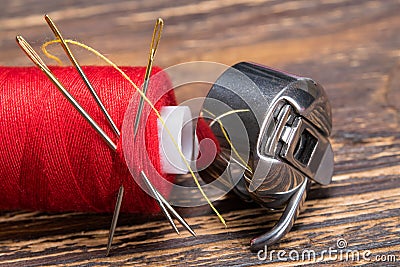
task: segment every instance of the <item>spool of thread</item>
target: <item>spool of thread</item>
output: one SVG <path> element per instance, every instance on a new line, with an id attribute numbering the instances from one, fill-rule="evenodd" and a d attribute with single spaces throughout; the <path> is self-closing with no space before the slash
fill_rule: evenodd
<path id="1" fill-rule="evenodd" d="M 118 144 L 117 153 L 110 149 L 84 119 L 70 104 L 39 69 L 32 67 L 0 67 L 0 192 L 0 210 L 17 210 L 21 209 L 55 211 L 80 211 L 113 212 L 116 194 L 121 183 L 126 189 L 121 211 L 135 213 L 153 213 L 159 210 L 155 200 L 142 191 L 132 178 L 123 158 L 121 139 L 114 138 L 114 142 Z M 118 127 L 120 128 L 128 105 L 132 101 L 139 102 L 139 96 L 128 82 L 111 67 L 88 66 L 83 69 Z M 50 67 L 53 72 L 83 107 L 106 132 L 110 136 L 114 136 L 106 120 L 76 71 L 73 67 Z M 135 151 L 140 168 L 146 171 L 146 163 L 139 162 L 147 154 L 156 170 L 168 181 L 173 181 L 174 176 L 163 173 L 161 168 L 157 117 L 152 111 L 148 117 L 143 119 L 138 131 L 145 131 L 145 141 L 135 140 Z M 147 95 L 152 103 L 155 90 L 172 87 L 166 74 L 159 74 L 151 82 Z M 123 71 L 140 87 L 144 79 L 145 67 L 123 67 Z M 158 111 L 165 106 L 175 106 L 176 102 L 173 91 L 170 91 L 154 104 Z M 197 126 L 199 140 L 212 133 L 204 122 Z M 151 180 L 163 195 L 168 195 L 169 188 L 160 185 L 159 181 Z M 162 72 L 161 68 L 154 67 L 152 74 Z"/>

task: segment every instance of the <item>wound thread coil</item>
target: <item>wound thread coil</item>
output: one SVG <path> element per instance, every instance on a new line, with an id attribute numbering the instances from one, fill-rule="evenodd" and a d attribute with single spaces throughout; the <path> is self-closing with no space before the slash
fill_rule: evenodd
<path id="1" fill-rule="evenodd" d="M 0 67 L 0 101 L 1 105 L 0 122 L 0 142 L 1 146 L 0 155 L 0 190 L 2 197 L 0 209 L 5 210 L 27 209 L 32 210 L 65 211 L 85 211 L 108 212 L 113 211 L 116 193 L 122 182 L 126 190 L 125 199 L 121 210 L 127 212 L 142 212 L 151 213 L 159 210 L 155 201 L 138 187 L 132 179 L 123 159 L 120 141 L 114 140 L 118 145 L 117 154 L 110 150 L 82 117 L 78 114 L 55 88 L 53 84 L 35 67 Z M 130 101 L 138 101 L 139 98 L 130 84 L 111 67 L 82 67 L 118 126 L 121 126 L 125 111 Z M 105 119 L 78 74 L 73 67 L 51 67 L 53 72 L 71 93 L 109 135 L 113 135 Z M 145 148 L 137 151 L 139 161 L 144 153 L 148 153 L 152 163 L 160 173 L 157 127 L 157 120 L 155 114 L 151 114 L 141 125 L 146 132 L 146 143 L 138 144 L 134 146 Z M 123 69 L 137 85 L 141 86 L 145 72 L 145 67 L 124 67 Z M 157 75 L 157 79 L 153 79 L 147 95 L 152 100 L 152 90 L 169 85 L 168 75 Z M 154 105 L 159 111 L 162 106 L 176 105 L 174 94 L 171 90 Z M 163 174 L 164 179 L 172 181 L 174 176 Z M 168 188 L 157 187 L 164 194 L 168 193 Z M 161 68 L 154 68 L 152 73 L 161 72 Z M 153 183 L 157 186 L 157 180 Z M 145 169 L 145 165 L 140 166 Z"/>

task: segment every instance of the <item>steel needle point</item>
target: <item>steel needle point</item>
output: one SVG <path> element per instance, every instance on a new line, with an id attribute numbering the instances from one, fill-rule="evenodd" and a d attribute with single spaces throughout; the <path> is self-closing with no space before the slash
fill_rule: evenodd
<path id="1" fill-rule="evenodd" d="M 176 232 L 179 234 L 179 231 L 176 226 L 168 211 L 166 209 L 164 205 L 159 196 L 160 195 L 156 189 L 154 187 L 144 172 L 145 171 L 141 171 L 141 175 L 147 186 L 151 191 L 159 205 L 162 211 L 167 218 L 169 222 Z"/>
<path id="2" fill-rule="evenodd" d="M 160 205 L 160 206 L 165 205 L 165 206 L 180 223 L 195 237 L 196 237 L 196 235 L 189 225 L 179 214 L 158 191 L 154 187 L 151 183 L 150 181 L 143 171 L 141 171 L 141 173 L 145 181 L 149 188 L 155 196 L 156 198 L 156 200 L 158 200 L 162 202 Z M 170 216 L 167 216 L 167 218 L 170 218 Z"/>
<path id="3" fill-rule="evenodd" d="M 157 191 L 158 196 L 160 199 L 164 204 L 170 211 L 175 218 L 191 233 L 194 237 L 196 237 L 196 233 L 194 231 L 189 225 L 176 211 L 161 194 Z"/>
<path id="4" fill-rule="evenodd" d="M 111 227 L 110 227 L 108 239 L 106 256 L 108 256 L 110 251 L 112 242 L 116 227 L 119 215 L 123 197 L 124 193 L 124 188 L 122 184 L 121 186 L 119 189 L 119 190 L 115 207 L 112 220 Z"/>

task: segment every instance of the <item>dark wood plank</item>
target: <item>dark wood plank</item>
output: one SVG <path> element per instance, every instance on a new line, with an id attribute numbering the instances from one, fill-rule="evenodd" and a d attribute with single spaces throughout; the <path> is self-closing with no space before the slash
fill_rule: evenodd
<path id="1" fill-rule="evenodd" d="M 305 207 L 292 231 L 278 244 L 270 249 L 300 250 L 312 249 L 319 253 L 324 250 L 336 246 L 337 239 L 346 239 L 349 249 L 362 251 L 370 250 L 373 255 L 397 255 L 397 265 L 400 261 L 400 103 L 400 41 L 398 29 L 400 29 L 400 1 L 289 1 L 285 2 L 264 0 L 204 1 L 162 1 L 155 3 L 148 1 L 44 1 L 1 1 L 0 18 L 0 65 L 26 65 L 30 63 L 15 44 L 15 34 L 22 34 L 34 42 L 37 49 L 43 41 L 53 38 L 41 16 L 47 11 L 57 21 L 65 36 L 82 41 L 100 50 L 120 65 L 145 65 L 154 20 L 160 15 L 165 19 L 166 25 L 156 63 L 164 67 L 192 60 L 207 60 L 230 64 L 243 60 L 257 62 L 314 78 L 323 84 L 331 100 L 333 111 L 334 127 L 332 139 L 336 163 L 333 183 L 327 187 L 312 186 Z M 176 266 L 188 265 L 219 266 L 250 266 L 269 263 L 273 266 L 296 265 L 300 262 L 279 262 L 276 257 L 270 262 L 257 260 L 257 255 L 249 251 L 249 240 L 272 226 L 279 216 L 278 212 L 269 212 L 256 206 L 243 203 L 236 196 L 230 195 L 215 204 L 229 224 L 225 229 L 208 207 L 182 211 L 198 234 L 198 239 L 184 233 L 177 237 L 162 216 L 137 217 L 123 214 L 119 224 L 111 257 L 104 258 L 105 247 L 111 214 L 81 214 L 75 213 L 53 214 L 33 212 L 2 212 L 0 218 L 0 266 L 35 266 L 52 265 L 75 266 L 126 265 L 136 266 L 153 265 Z M 102 64 L 99 60 L 80 49 L 74 49 L 83 64 Z M 346 262 L 330 261 L 325 257 L 325 264 L 348 266 L 364 264 L 379 266 L 377 262 Z M 389 266 L 397 266 L 393 263 L 379 263 Z M 188 92 L 183 92 L 180 97 L 187 97 Z M 59 55 L 63 52 L 54 48 Z"/>

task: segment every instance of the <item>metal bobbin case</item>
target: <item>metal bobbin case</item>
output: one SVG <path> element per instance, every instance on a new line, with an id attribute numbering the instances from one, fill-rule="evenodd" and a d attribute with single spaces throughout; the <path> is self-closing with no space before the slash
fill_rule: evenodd
<path id="1" fill-rule="evenodd" d="M 252 63 L 242 62 L 227 69 L 217 80 L 208 93 L 203 106 L 203 113 L 211 114 L 221 122 L 212 124 L 212 129 L 220 144 L 221 151 L 211 166 L 207 169 L 209 174 L 234 184 L 234 191 L 246 201 L 255 201 L 266 208 L 283 210 L 281 217 L 274 227 L 268 232 L 251 240 L 251 250 L 258 250 L 278 241 L 291 229 L 304 201 L 311 180 L 323 185 L 330 184 L 333 172 L 334 156 L 328 137 L 332 129 L 331 109 L 328 99 L 322 87 L 311 79 L 296 76 Z M 237 132 L 234 125 L 239 120 L 247 131 L 247 135 Z M 228 129 L 229 139 L 237 142 L 229 142 L 220 127 L 221 124 Z"/>

